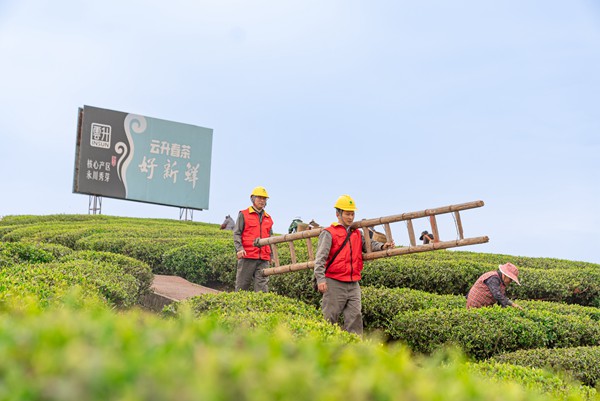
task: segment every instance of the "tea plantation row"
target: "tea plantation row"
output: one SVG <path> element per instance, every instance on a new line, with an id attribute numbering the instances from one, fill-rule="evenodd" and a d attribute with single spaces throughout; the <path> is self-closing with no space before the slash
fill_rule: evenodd
<path id="1" fill-rule="evenodd" d="M 124 256 L 100 252 L 66 252 L 61 247 L 20 243 L 2 244 L 0 253 L 3 257 L 0 308 L 0 374 L 3 378 L 0 394 L 2 400 L 37 400 L 174 399 L 260 400 L 265 398 L 309 400 L 340 399 L 399 399 L 434 400 L 449 395 L 462 399 L 483 400 L 504 393 L 504 400 L 591 400 L 596 398 L 596 391 L 534 368 L 523 368 L 499 363 L 465 364 L 455 356 L 417 361 L 404 348 L 384 347 L 372 341 L 361 342 L 359 338 L 325 322 L 315 308 L 294 300 L 273 294 L 251 293 L 226 293 L 195 298 L 168 308 L 163 319 L 134 310 L 113 313 L 103 305 L 127 306 L 148 282 L 144 264 Z M 117 277 L 122 277 L 127 285 L 116 287 Z M 526 390 L 513 383 L 521 383 Z"/>
<path id="2" fill-rule="evenodd" d="M 156 220 L 111 218 L 103 216 L 45 216 L 45 222 L 36 221 L 35 216 L 16 216 L 0 221 L 0 232 L 4 243 L 0 243 L 0 291 L 4 304 L 26 293 L 38 298 L 40 305 L 52 305 L 69 297 L 68 288 L 76 284 L 85 298 L 96 296 L 109 306 L 128 307 L 135 304 L 148 289 L 152 276 L 150 271 L 177 274 L 199 283 L 218 283 L 225 289 L 232 285 L 235 272 L 231 233 L 220 231 L 213 225 Z M 365 271 L 365 283 L 378 286 L 365 286 L 363 290 L 365 323 L 370 330 L 381 331 L 388 340 L 402 340 L 419 352 L 430 353 L 449 343 L 458 344 L 473 357 L 484 358 L 506 351 L 542 347 L 548 359 L 564 349 L 547 350 L 546 347 L 568 347 L 598 343 L 597 309 L 579 306 L 520 300 L 526 311 L 498 310 L 465 311 L 464 296 L 446 295 L 396 288 L 399 278 L 406 269 L 400 264 L 379 264 L 372 262 Z M 275 331 L 282 326 L 296 337 L 316 337 L 326 341 L 356 342 L 351 336 L 324 322 L 315 308 L 301 309 L 299 313 L 287 313 L 291 308 L 285 299 L 274 295 L 220 294 L 216 301 L 204 296 L 169 311 L 180 320 L 190 308 L 196 316 L 209 314 L 223 327 L 235 331 L 240 324 L 253 330 L 260 327 Z M 409 263 L 421 276 L 410 276 L 413 289 L 433 278 L 437 279 L 454 266 L 465 266 L 469 274 L 474 265 L 485 271 L 498 265 L 473 262 L 475 253 L 439 251 L 391 259 Z M 319 300 L 309 286 L 310 272 L 306 271 L 271 278 L 271 288 L 276 292 L 301 299 L 315 306 Z M 517 375 L 533 389 L 552 382 L 540 371 L 496 363 L 473 364 L 479 372 L 495 374 L 497 378 Z M 532 258 L 532 269 L 522 268 L 523 274 L 543 269 L 548 273 L 595 269 L 592 264 L 582 265 L 578 262 L 556 261 L 545 267 L 536 266 Z M 477 336 L 472 333 L 483 324 L 502 331 L 495 344 L 493 330 Z M 572 302 L 594 304 L 594 297 L 571 299 L 570 288 L 560 296 Z M 591 371 L 577 377 L 592 385 L 598 376 Z M 560 397 L 576 388 L 560 382 L 563 390 L 550 390 Z M 266 311 L 249 307 L 247 302 L 272 305 Z M 568 370 L 569 365 L 556 356 L 554 365 Z M 587 399 L 595 394 L 584 388 L 579 396 Z M 284 247 L 280 252 L 284 264 L 289 255 Z M 306 250 L 299 242 L 295 248 L 300 255 Z M 520 364 L 517 356 L 511 363 Z M 528 362 L 535 358 L 523 357 Z M 584 289 L 579 283 L 576 289 Z"/>
<path id="3" fill-rule="evenodd" d="M 16 241 L 46 242 L 63 245 L 73 249 L 103 251 L 122 254 L 148 263 L 154 273 L 177 275 L 196 283 L 226 289 L 233 289 L 236 261 L 230 232 L 219 230 L 216 225 L 166 220 L 119 218 L 100 216 L 56 215 L 37 220 L 35 216 L 8 216 L 0 221 L 0 239 L 5 242 Z M 498 264 L 511 261 L 520 267 L 523 286 L 509 286 L 509 296 L 514 298 L 546 300 L 596 306 L 600 305 L 600 266 L 596 264 L 544 258 L 530 258 L 456 251 L 436 251 L 374 261 L 366 264 L 363 285 L 410 288 L 442 294 L 465 295 L 472 284 L 482 272 L 497 268 Z M 284 294 L 295 293 L 299 299 L 313 299 L 309 285 L 298 284 L 304 277 L 296 276 L 289 280 L 273 279 L 272 289 Z M 295 247 L 299 258 L 306 260 L 306 244 L 298 240 Z M 289 249 L 284 245 L 279 245 L 282 264 L 290 262 Z"/>

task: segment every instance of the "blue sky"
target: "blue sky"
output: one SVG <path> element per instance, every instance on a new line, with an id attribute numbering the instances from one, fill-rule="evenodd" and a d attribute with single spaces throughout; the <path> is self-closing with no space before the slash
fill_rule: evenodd
<path id="1" fill-rule="evenodd" d="M 266 186 L 271 198 L 267 207 L 275 219 L 275 230 L 283 234 L 294 216 L 327 224 L 335 220 L 333 204 L 340 194 L 351 194 L 358 204 L 357 218 L 371 218 L 483 199 L 485 207 L 462 213 L 466 237 L 489 235 L 490 243 L 464 248 L 472 251 L 561 258 L 600 263 L 600 113 L 600 6 L 594 1 L 334 1 L 113 1 L 94 2 L 5 0 L 0 3 L 0 118 L 2 185 L 1 215 L 28 214 L 87 213 L 88 196 L 72 193 L 77 108 L 88 105 L 207 127 L 214 129 L 209 210 L 194 213 L 194 220 L 215 223 L 249 205 L 249 193 L 256 185 Z M 121 216 L 178 218 L 180 209 L 104 198 L 102 214 Z M 457 237 L 450 216 L 440 217 L 442 240 Z M 397 245 L 408 243 L 404 224 L 392 225 Z M 426 220 L 414 221 L 417 231 L 429 228 Z"/>

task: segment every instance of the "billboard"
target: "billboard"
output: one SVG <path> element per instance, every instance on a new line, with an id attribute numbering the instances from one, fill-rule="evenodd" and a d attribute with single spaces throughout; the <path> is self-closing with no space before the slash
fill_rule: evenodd
<path id="1" fill-rule="evenodd" d="M 212 142 L 212 129 L 133 114 L 87 106 L 79 109 L 73 192 L 92 195 L 201 210 L 208 210 L 209 200 Z"/>

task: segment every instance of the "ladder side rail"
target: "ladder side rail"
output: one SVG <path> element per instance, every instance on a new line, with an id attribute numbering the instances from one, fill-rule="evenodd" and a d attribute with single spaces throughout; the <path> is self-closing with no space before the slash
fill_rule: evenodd
<path id="1" fill-rule="evenodd" d="M 354 229 L 366 227 L 373 227 L 379 225 L 412 219 L 448 213 L 485 206 L 483 201 L 475 201 L 466 203 L 446 206 L 414 212 L 403 213 L 403 214 L 387 216 L 378 218 L 361 220 L 354 223 L 350 226 Z M 302 231 L 295 233 L 259 239 L 258 244 L 260 246 L 290 241 L 318 236 L 325 228 L 321 227 L 315 229 Z"/>
<path id="2" fill-rule="evenodd" d="M 413 247 L 401 247 L 383 250 L 382 251 L 374 252 L 368 255 L 363 255 L 363 261 L 372 260 L 382 258 L 402 255 L 421 252 L 433 251 L 443 249 L 487 243 L 490 239 L 486 236 L 478 237 L 468 238 L 460 240 L 442 241 L 435 243 L 431 243 L 424 245 L 420 245 Z"/>
<path id="3" fill-rule="evenodd" d="M 286 234 L 282 235 L 269 237 L 265 238 L 260 238 L 257 242 L 259 246 L 263 246 L 280 243 L 297 240 L 303 239 L 307 239 L 320 236 L 320 233 L 326 228 L 315 228 L 317 229 L 307 230 L 290 234 Z"/>
<path id="4" fill-rule="evenodd" d="M 402 255 L 414 253 L 432 251 L 451 248 L 487 243 L 490 239 L 486 236 L 449 241 L 445 241 L 414 246 L 406 247 L 401 247 L 395 248 L 363 254 L 363 261 L 372 260 L 382 258 Z M 266 276 L 314 268 L 315 261 L 311 261 L 307 262 L 299 263 L 270 268 L 263 269 L 263 275 Z"/>
<path id="5" fill-rule="evenodd" d="M 448 213 L 485 206 L 483 201 L 475 201 L 466 203 L 446 206 L 414 212 L 409 212 L 397 215 L 394 215 L 377 218 L 360 220 L 352 224 L 352 228 L 358 228 L 364 226 L 373 226 L 382 225 L 386 223 L 390 223 L 412 219 L 427 217 L 433 215 L 445 214 Z"/>

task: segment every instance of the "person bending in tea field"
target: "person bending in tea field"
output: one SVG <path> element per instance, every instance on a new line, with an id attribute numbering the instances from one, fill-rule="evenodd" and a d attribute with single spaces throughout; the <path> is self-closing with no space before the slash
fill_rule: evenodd
<path id="1" fill-rule="evenodd" d="M 505 294 L 507 286 L 513 281 L 519 285 L 518 275 L 519 273 L 517 267 L 510 263 L 499 265 L 498 270 L 487 272 L 480 276 L 470 290 L 467 296 L 466 308 L 476 308 L 480 307 L 491 306 L 497 303 L 503 307 L 510 306 L 522 309 L 519 305 L 507 298 Z"/>
<path id="2" fill-rule="evenodd" d="M 347 195 L 341 195 L 334 205 L 338 221 L 322 231 L 319 236 L 314 269 L 314 274 L 317 284 L 318 291 L 323 294 L 322 303 L 322 309 L 325 319 L 334 324 L 338 321 L 340 314 L 344 317 L 344 330 L 361 335 L 363 331 L 363 323 L 361 311 L 361 291 L 359 283 L 363 266 L 363 251 L 366 251 L 365 241 L 361 230 L 354 230 L 350 228 L 354 220 L 356 207 L 352 198 Z M 384 243 L 371 241 L 372 250 L 377 251 L 394 247 L 394 242 Z"/>
<path id="3" fill-rule="evenodd" d="M 259 186 L 254 188 L 250 196 L 252 204 L 249 208 L 240 211 L 233 231 L 234 244 L 238 261 L 237 268 L 235 290 L 250 290 L 252 282 L 254 280 L 254 291 L 268 292 L 268 277 L 262 275 L 262 270 L 268 266 L 271 258 L 271 246 L 265 246 L 259 247 L 255 245 L 255 241 L 260 238 L 265 238 L 271 236 L 272 232 L 273 221 L 271 217 L 264 209 L 267 203 L 268 195 L 264 187 Z"/>

